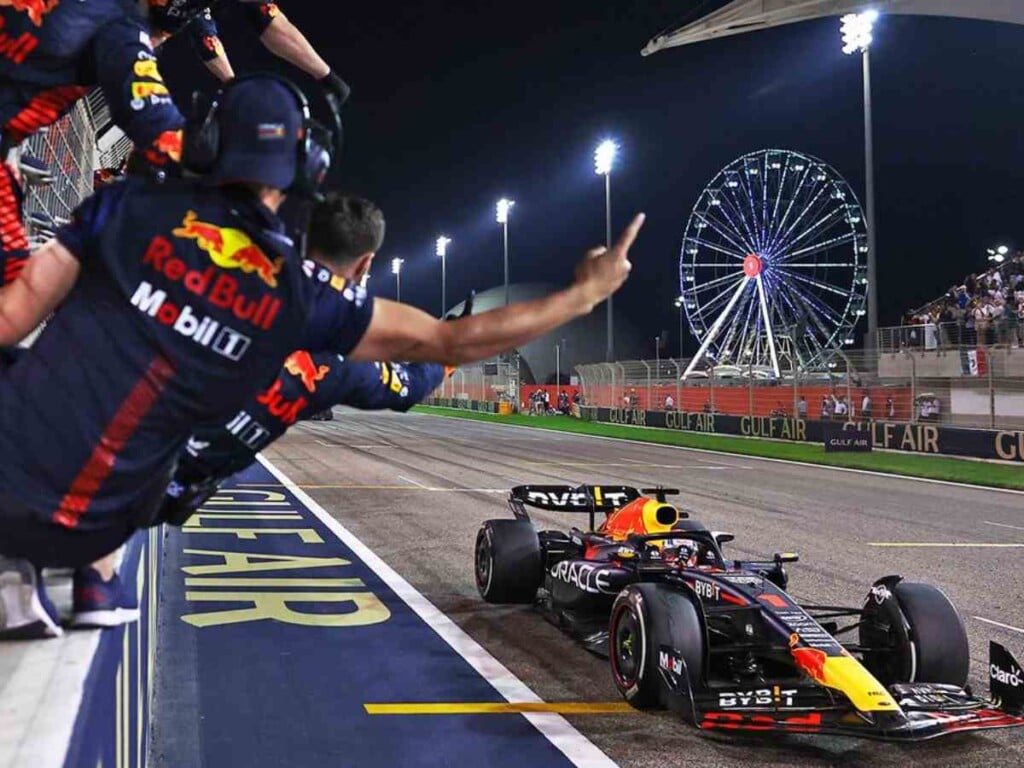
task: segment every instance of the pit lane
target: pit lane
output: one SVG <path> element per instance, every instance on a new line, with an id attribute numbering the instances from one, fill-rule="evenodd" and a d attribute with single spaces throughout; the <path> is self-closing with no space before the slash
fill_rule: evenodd
<path id="1" fill-rule="evenodd" d="M 780 550 L 798 551 L 803 561 L 791 569 L 790 591 L 804 601 L 858 604 L 875 578 L 892 573 L 941 585 L 964 615 L 972 652 L 971 684 L 987 693 L 987 639 L 994 638 L 1024 656 L 1024 549 L 1005 545 L 1024 544 L 1024 495 L 773 462 L 420 415 L 359 414 L 337 409 L 335 422 L 301 424 L 267 454 L 273 463 L 547 702 L 609 702 L 617 699 L 605 662 L 586 653 L 530 609 L 487 606 L 477 597 L 472 574 L 473 540 L 481 520 L 508 515 L 504 494 L 512 484 L 600 482 L 681 487 L 677 503 L 713 528 L 738 534 L 728 550 L 737 556 L 764 556 Z M 925 760 L 934 766 L 1016 766 L 1024 764 L 1024 733 L 1011 731 L 953 737 L 909 747 L 841 739 L 802 737 L 744 740 L 703 736 L 668 714 L 567 715 L 567 719 L 621 766 L 730 765 L 802 765 L 898 766 Z M 531 512 L 541 525 L 563 528 L 583 522 L 577 515 Z"/>

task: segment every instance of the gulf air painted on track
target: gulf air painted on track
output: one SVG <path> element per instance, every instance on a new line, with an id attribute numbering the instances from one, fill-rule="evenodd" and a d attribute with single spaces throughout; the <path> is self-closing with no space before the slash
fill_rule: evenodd
<path id="1" fill-rule="evenodd" d="M 38 27 L 42 26 L 43 17 L 55 9 L 59 4 L 60 0 L 0 0 L 0 7 L 9 7 L 18 12 L 23 12 L 27 14 L 34 25 Z"/>
<path id="2" fill-rule="evenodd" d="M 214 264 L 225 269 L 240 269 L 243 273 L 250 274 L 254 273 L 271 288 L 276 288 L 278 284 L 276 277 L 285 262 L 283 256 L 273 260 L 241 230 L 223 227 L 200 221 L 194 211 L 188 211 L 181 227 L 172 230 L 175 236 L 195 240 L 199 248 L 208 254 Z"/>
<path id="3" fill-rule="evenodd" d="M 288 373 L 300 379 L 307 390 L 311 393 L 315 392 L 317 388 L 317 383 L 325 378 L 330 370 L 329 365 L 316 365 L 309 352 L 305 351 L 296 351 L 286 359 L 284 366 Z"/>

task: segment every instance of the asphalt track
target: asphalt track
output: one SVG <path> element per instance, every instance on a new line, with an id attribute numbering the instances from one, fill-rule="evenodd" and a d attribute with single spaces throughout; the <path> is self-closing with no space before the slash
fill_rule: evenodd
<path id="1" fill-rule="evenodd" d="M 605 662 L 576 646 L 529 608 L 488 606 L 477 596 L 472 573 L 473 541 L 482 520 L 507 516 L 506 489 L 519 483 L 616 483 L 681 487 L 678 503 L 713 528 L 738 534 L 729 550 L 737 556 L 768 556 L 779 550 L 800 552 L 801 562 L 791 568 L 790 591 L 803 601 L 858 605 L 875 578 L 892 573 L 942 586 L 964 615 L 972 651 L 971 684 L 987 693 L 987 640 L 996 638 L 1024 659 L 1024 495 L 600 439 L 416 414 L 396 415 L 362 414 L 336 409 L 334 423 L 302 423 L 268 453 L 268 458 L 294 482 L 547 702 L 610 702 L 618 700 Z M 797 737 L 745 740 L 705 736 L 666 713 L 568 714 L 567 719 L 620 766 L 746 765 L 901 766 L 920 761 L 937 766 L 1019 766 L 1024 764 L 1024 734 L 1021 730 L 954 736 L 910 747 L 834 738 Z M 563 529 L 582 520 L 566 514 L 537 512 L 534 518 L 542 525 Z M 403 722 L 451 715 L 378 715 L 393 719 L 397 734 Z M 413 690 L 399 701 L 426 701 Z"/>

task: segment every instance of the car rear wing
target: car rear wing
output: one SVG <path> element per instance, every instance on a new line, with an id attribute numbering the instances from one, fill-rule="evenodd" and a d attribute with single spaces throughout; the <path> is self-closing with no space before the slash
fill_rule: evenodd
<path id="1" fill-rule="evenodd" d="M 565 485 L 521 485 L 511 489 L 509 503 L 514 515 L 521 519 L 529 519 L 525 506 L 552 511 L 589 514 L 591 530 L 594 526 L 594 516 L 599 512 L 608 514 L 637 499 L 643 497 L 643 493 L 635 487 L 616 485 L 581 485 L 576 487 Z"/>

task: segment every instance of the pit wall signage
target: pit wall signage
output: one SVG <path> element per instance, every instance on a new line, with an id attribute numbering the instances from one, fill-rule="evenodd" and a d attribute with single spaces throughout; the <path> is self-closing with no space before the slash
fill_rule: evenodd
<path id="1" fill-rule="evenodd" d="M 580 416 L 585 420 L 631 426 L 662 428 L 701 433 L 756 437 L 824 444 L 827 429 L 839 427 L 845 431 L 864 432 L 870 435 L 872 448 L 935 455 L 962 456 L 1024 463 L 1024 431 L 1007 431 L 961 428 L 941 425 L 886 422 L 835 422 L 749 416 L 682 412 L 648 411 L 632 409 L 583 407 Z"/>

